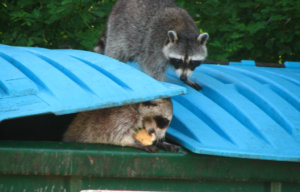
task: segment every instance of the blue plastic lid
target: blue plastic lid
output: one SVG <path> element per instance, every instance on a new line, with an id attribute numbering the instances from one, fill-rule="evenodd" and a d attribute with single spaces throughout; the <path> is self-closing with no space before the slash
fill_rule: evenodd
<path id="1" fill-rule="evenodd" d="M 240 63 L 232 63 L 228 66 L 222 65 L 200 65 L 196 70 L 190 79 L 200 84 L 204 88 L 199 92 L 183 84 L 176 76 L 172 70 L 169 70 L 167 80 L 169 82 L 184 86 L 188 89 L 188 94 L 173 98 L 174 114 L 173 120 L 171 126 L 168 130 L 168 137 L 195 153 L 257 159 L 279 160 L 286 161 L 300 161 L 300 65 L 297 66 L 294 61 L 291 68 L 277 68 L 255 67 L 254 61 L 243 61 Z"/>
<path id="2" fill-rule="evenodd" d="M 58 115 L 71 113 L 88 110 L 104 108 L 122 105 L 178 95 L 185 93 L 185 88 L 168 83 L 162 83 L 127 65 L 111 58 L 92 52 L 77 50 L 53 50 L 40 48 L 26 47 L 16 47 L 4 45 L 0 45 L 0 120 L 46 113 L 53 113 Z"/>

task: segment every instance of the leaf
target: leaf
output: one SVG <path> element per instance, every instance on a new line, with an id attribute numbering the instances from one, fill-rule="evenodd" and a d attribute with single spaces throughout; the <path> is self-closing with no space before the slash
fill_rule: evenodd
<path id="1" fill-rule="evenodd" d="M 259 31 L 265 28 L 266 26 L 266 22 L 251 22 L 247 27 L 248 30 L 251 35 L 254 34 Z"/>

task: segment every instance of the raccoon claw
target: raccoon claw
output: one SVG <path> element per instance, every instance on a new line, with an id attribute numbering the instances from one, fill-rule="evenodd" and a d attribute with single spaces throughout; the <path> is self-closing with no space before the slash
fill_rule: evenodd
<path id="1" fill-rule="evenodd" d="M 180 150 L 179 146 L 172 144 L 171 144 L 167 142 L 159 142 L 155 145 L 158 145 L 156 146 L 166 151 L 175 152 L 179 152 L 179 148 Z"/>
<path id="2" fill-rule="evenodd" d="M 139 148 L 147 152 L 156 153 L 158 152 L 158 147 L 154 145 L 149 145 L 151 146 L 143 146 Z"/>
<path id="3" fill-rule="evenodd" d="M 184 82 L 184 83 L 190 86 L 196 90 L 198 91 L 202 89 L 202 87 L 198 84 L 194 82 L 187 80 L 185 81 Z"/>

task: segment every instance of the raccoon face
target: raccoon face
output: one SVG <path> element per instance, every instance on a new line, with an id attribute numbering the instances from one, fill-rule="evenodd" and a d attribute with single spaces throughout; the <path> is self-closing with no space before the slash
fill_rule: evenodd
<path id="1" fill-rule="evenodd" d="M 167 129 L 172 119 L 173 113 L 172 103 L 170 99 L 159 99 L 155 100 L 146 102 L 140 104 L 140 108 L 139 111 L 140 113 L 143 117 L 142 122 L 143 126 L 148 132 L 150 134 L 154 133 L 155 134 L 157 139 L 159 140 L 164 138 Z"/>
<path id="2" fill-rule="evenodd" d="M 178 76 L 179 76 L 182 81 L 186 81 L 190 75 L 191 75 L 195 68 L 199 66 L 206 57 L 207 53 L 206 44 L 209 37 L 208 33 L 204 33 L 197 35 L 193 34 L 177 33 L 172 30 L 168 32 L 168 40 L 163 48 L 163 52 L 164 56 L 169 60 L 170 65 L 174 67 Z"/>

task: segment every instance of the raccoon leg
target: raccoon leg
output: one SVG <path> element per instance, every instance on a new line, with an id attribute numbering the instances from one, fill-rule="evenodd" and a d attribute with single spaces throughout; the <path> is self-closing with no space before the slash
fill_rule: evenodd
<path id="1" fill-rule="evenodd" d="M 174 152 L 178 152 L 180 148 L 179 147 L 179 146 L 163 141 L 158 141 L 156 144 L 157 147 L 162 149 L 166 151 Z"/>
<path id="2" fill-rule="evenodd" d="M 106 31 L 106 38 L 104 54 L 107 56 L 114 58 L 122 62 L 126 63 L 130 59 L 130 55 L 131 55 L 130 51 L 128 48 L 128 42 L 126 38 L 122 36 L 124 35 L 123 34 L 117 31 L 108 31 L 110 30 Z"/>
<path id="3" fill-rule="evenodd" d="M 182 81 L 184 82 L 184 83 L 190 86 L 196 90 L 198 91 L 202 89 L 202 87 L 198 84 L 189 80 Z"/>
<path id="4" fill-rule="evenodd" d="M 158 56 L 155 56 L 155 54 L 153 54 L 149 57 L 145 58 L 145 56 L 139 56 L 137 59 L 137 64 L 138 62 L 140 66 L 142 71 L 155 79 L 159 81 L 165 81 L 165 75 L 167 68 L 168 64 L 165 60 L 165 59 Z"/>
<path id="5" fill-rule="evenodd" d="M 118 46 L 114 46 L 106 45 L 104 54 L 107 56 L 111 57 L 125 63 L 129 61 L 129 59 L 124 52 L 124 50 Z"/>

